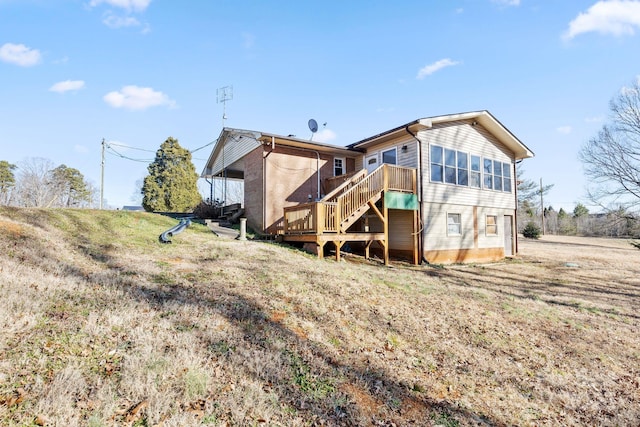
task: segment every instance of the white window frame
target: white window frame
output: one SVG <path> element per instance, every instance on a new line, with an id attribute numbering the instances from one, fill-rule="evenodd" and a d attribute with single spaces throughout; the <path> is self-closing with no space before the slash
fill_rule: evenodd
<path id="1" fill-rule="evenodd" d="M 334 157 L 333 168 L 334 177 L 335 176 L 339 176 L 336 172 L 337 167 L 336 166 L 336 162 L 339 161 L 341 162 L 341 166 L 340 167 L 342 170 L 342 175 L 346 173 L 346 158 L 344 157 Z"/>
<path id="2" fill-rule="evenodd" d="M 497 236 L 499 235 L 498 231 L 498 215 L 493 214 L 489 214 L 485 216 L 485 235 L 488 236 Z M 495 232 L 490 234 L 489 229 L 490 225 L 494 227 L 495 228 Z M 490 217 L 494 218 L 494 224 L 489 224 L 489 219 Z"/>
<path id="3" fill-rule="evenodd" d="M 462 217 L 461 213 L 455 212 L 447 212 L 446 216 L 447 236 L 461 236 L 462 234 Z M 453 231 L 452 233 L 451 229 L 451 225 L 457 225 L 458 229 L 458 232 Z M 458 222 L 454 222 L 450 223 L 450 218 L 455 219 L 456 215 L 457 216 Z"/>
<path id="4" fill-rule="evenodd" d="M 395 154 L 395 163 L 386 163 L 386 164 L 390 164 L 397 165 L 398 161 L 398 158 L 397 147 L 392 147 L 392 148 L 380 151 L 380 164 L 385 164 L 384 160 L 384 155 L 385 153 L 393 151 Z"/>

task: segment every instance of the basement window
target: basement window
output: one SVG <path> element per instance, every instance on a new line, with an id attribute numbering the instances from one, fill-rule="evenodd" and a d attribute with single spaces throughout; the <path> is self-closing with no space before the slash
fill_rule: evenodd
<path id="1" fill-rule="evenodd" d="M 447 235 L 452 236 L 461 235 L 461 213 L 447 213 Z"/>
<path id="2" fill-rule="evenodd" d="M 496 235 L 498 234 L 497 223 L 497 216 L 495 215 L 487 215 L 486 218 L 486 235 Z"/>

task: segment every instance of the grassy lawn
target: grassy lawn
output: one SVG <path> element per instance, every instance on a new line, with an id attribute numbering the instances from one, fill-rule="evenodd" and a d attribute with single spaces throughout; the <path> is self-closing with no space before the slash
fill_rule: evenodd
<path id="1" fill-rule="evenodd" d="M 544 237 L 539 241 L 521 241 L 519 258 L 485 265 L 417 266 L 394 262 L 391 268 L 350 255 L 341 264 L 270 243 L 218 239 L 204 226 L 195 224 L 163 246 L 157 236 L 177 222 L 169 218 L 141 212 L 0 209 L 0 425 L 128 426 L 294 426 L 339 425 L 387 426 L 546 425 L 637 425 L 640 414 L 640 252 L 626 242 L 602 239 Z"/>

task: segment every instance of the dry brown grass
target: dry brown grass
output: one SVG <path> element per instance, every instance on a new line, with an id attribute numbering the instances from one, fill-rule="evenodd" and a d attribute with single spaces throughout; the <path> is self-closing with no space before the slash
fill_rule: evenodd
<path id="1" fill-rule="evenodd" d="M 412 266 L 399 263 L 387 268 L 350 255 L 347 262 L 322 261 L 292 249 L 264 243 L 219 240 L 201 226 L 193 226 L 166 245 L 157 244 L 157 235 L 175 223 L 168 219 L 143 213 L 0 209 L 0 357 L 0 425 L 163 425 L 288 425 L 636 425 L 640 417 L 640 263 L 640 252 L 624 242 L 601 239 L 544 238 L 539 241 L 521 241 L 521 257 L 492 265 Z"/>

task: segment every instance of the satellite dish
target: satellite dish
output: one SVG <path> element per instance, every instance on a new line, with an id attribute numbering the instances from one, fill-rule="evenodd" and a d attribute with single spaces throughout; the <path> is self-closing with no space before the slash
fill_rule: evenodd
<path id="1" fill-rule="evenodd" d="M 318 124 L 315 119 L 310 119 L 308 122 L 309 129 L 310 129 L 312 133 L 314 133 L 318 131 Z"/>

